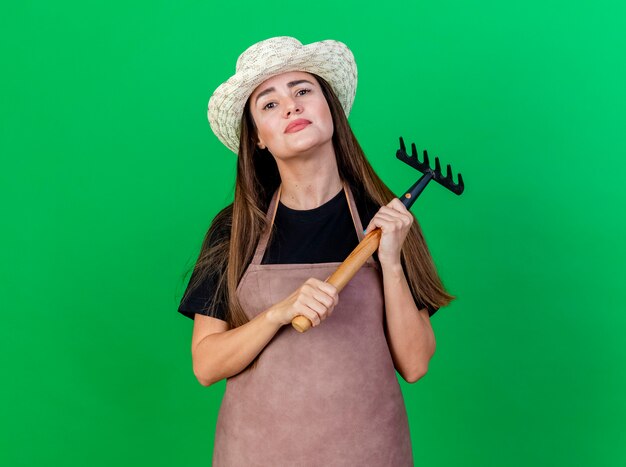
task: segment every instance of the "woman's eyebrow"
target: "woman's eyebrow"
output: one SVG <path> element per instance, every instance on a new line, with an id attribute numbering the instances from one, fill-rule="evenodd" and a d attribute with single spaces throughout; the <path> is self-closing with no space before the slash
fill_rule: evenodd
<path id="1" fill-rule="evenodd" d="M 304 79 L 300 79 L 302 80 L 297 80 L 288 82 L 286 86 L 290 88 L 302 83 L 309 83 L 307 84 L 313 85 L 313 83 L 308 80 Z M 265 95 L 275 91 L 275 87 L 270 87 L 259 93 L 256 97 L 255 101 L 255 105 L 261 97 Z"/>

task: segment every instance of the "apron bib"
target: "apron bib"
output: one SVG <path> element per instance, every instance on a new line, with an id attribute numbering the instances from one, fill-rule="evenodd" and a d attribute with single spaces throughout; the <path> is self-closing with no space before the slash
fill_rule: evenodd
<path id="1" fill-rule="evenodd" d="M 213 467 L 293 467 L 342 466 L 413 467 L 412 450 L 406 410 L 384 331 L 384 300 L 382 280 L 378 265 L 370 257 L 340 294 L 338 303 L 331 316 L 305 333 L 299 333 L 290 325 L 283 326 L 260 353 L 256 369 L 249 368 L 228 379 L 216 426 L 213 460 Z M 260 239 L 253 258 L 237 288 L 237 295 L 248 318 L 252 318 L 288 296 L 311 276 L 325 281 L 336 269 L 341 262 L 310 264 L 260 264 L 270 237 L 267 229 Z M 359 241 L 363 238 L 363 229 L 352 193 L 348 185 L 343 185 Z M 273 196 L 266 217 L 273 225 L 280 194 L 280 187 Z"/>

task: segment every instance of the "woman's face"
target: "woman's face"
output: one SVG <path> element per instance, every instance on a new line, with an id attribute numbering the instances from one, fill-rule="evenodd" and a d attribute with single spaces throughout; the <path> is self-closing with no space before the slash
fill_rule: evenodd
<path id="1" fill-rule="evenodd" d="M 250 110 L 257 129 L 258 142 L 259 148 L 267 148 L 276 159 L 283 159 L 300 154 L 313 153 L 316 149 L 332 148 L 333 124 L 331 113 L 318 81 L 309 73 L 296 71 L 283 73 L 270 78 L 257 87 L 250 96 Z"/>

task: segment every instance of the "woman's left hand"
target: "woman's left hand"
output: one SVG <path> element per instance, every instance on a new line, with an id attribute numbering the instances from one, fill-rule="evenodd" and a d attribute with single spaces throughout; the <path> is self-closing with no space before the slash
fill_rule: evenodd
<path id="1" fill-rule="evenodd" d="M 413 216 L 406 208 L 398 198 L 395 198 L 385 206 L 381 207 L 369 224 L 365 232 L 366 235 L 377 227 L 382 229 L 382 234 L 378 250 L 378 257 L 382 266 L 395 266 L 401 264 L 400 259 L 401 249 L 404 241 L 414 220 Z"/>

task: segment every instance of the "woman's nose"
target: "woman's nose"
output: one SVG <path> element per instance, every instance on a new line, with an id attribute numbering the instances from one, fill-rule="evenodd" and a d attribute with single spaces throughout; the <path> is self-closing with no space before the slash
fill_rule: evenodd
<path id="1" fill-rule="evenodd" d="M 293 113 L 300 113 L 302 110 L 302 105 L 291 98 L 286 104 L 285 107 L 285 116 L 289 116 Z"/>

